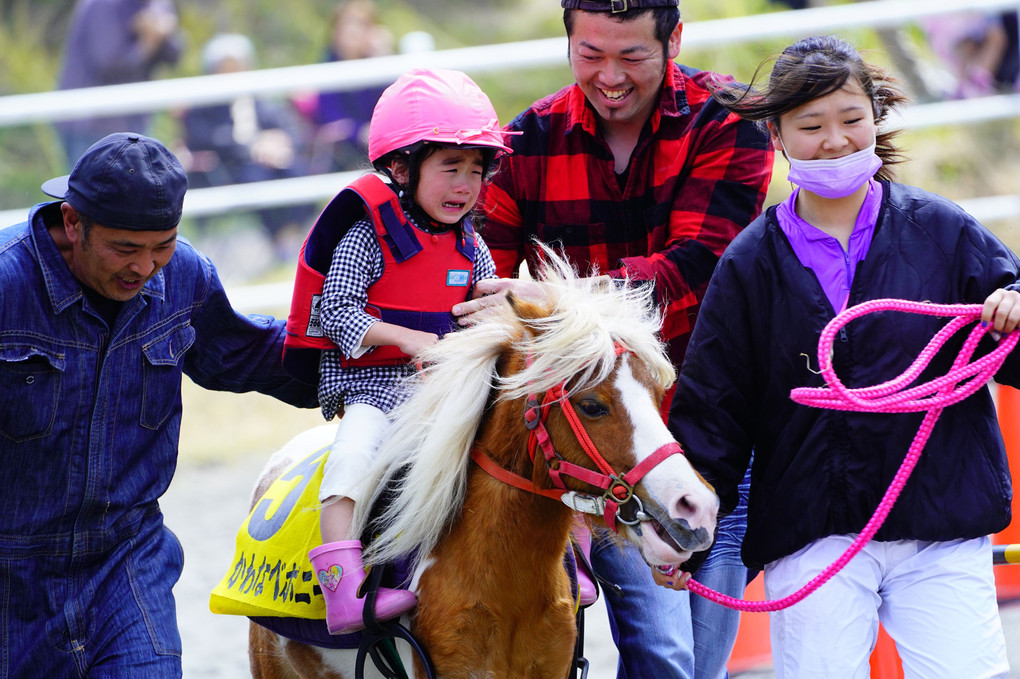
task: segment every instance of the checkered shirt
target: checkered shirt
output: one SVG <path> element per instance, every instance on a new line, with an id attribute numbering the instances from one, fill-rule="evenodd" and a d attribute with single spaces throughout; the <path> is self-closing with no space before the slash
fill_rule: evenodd
<path id="1" fill-rule="evenodd" d="M 342 405 L 354 403 L 370 404 L 387 412 L 404 400 L 406 380 L 415 370 L 411 364 L 341 368 L 341 355 L 349 357 L 360 348 L 366 332 L 378 319 L 365 311 L 368 298 L 368 288 L 382 276 L 384 263 L 383 256 L 372 221 L 360 219 L 344 235 L 334 251 L 332 262 L 324 283 L 321 307 L 321 324 L 326 336 L 338 346 L 339 350 L 323 351 L 320 363 L 319 400 L 323 415 L 329 421 Z M 472 282 L 495 277 L 495 265 L 484 241 L 477 236 Z"/>

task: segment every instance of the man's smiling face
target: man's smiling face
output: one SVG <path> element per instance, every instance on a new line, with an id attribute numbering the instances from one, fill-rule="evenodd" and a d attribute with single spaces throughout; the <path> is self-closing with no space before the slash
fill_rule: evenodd
<path id="1" fill-rule="evenodd" d="M 68 203 L 62 203 L 65 232 L 71 246 L 65 257 L 72 272 L 77 279 L 106 298 L 118 301 L 127 301 L 139 293 L 145 283 L 156 275 L 170 260 L 175 250 L 177 238 L 177 228 L 163 231 L 140 231 L 109 228 L 96 223 L 86 230 L 77 213 Z"/>
<path id="2" fill-rule="evenodd" d="M 679 27 L 671 36 L 664 54 L 663 44 L 655 38 L 655 22 L 652 13 L 647 13 L 632 20 L 622 21 L 613 19 L 611 13 L 578 11 L 574 14 L 572 30 L 569 39 L 569 60 L 575 80 L 604 123 L 611 125 L 643 125 L 657 105 L 666 68 L 666 58 L 674 59 L 679 52 L 680 36 Z"/>

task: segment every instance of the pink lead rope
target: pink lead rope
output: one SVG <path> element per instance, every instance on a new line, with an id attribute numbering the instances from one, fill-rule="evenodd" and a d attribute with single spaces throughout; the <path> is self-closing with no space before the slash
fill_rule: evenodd
<path id="1" fill-rule="evenodd" d="M 1014 331 L 1000 340 L 993 351 L 969 363 L 981 337 L 992 329 L 979 323 L 972 329 L 947 375 L 907 389 L 950 337 L 967 324 L 979 321 L 982 307 L 978 305 L 941 305 L 890 299 L 880 299 L 866 302 L 841 312 L 823 330 L 818 343 L 818 359 L 827 387 L 792 389 L 791 398 L 798 403 L 815 407 L 862 412 L 901 413 L 927 411 L 901 465 L 872 517 L 850 547 L 832 564 L 797 591 L 781 599 L 769 601 L 746 601 L 721 594 L 693 580 L 688 582 L 688 590 L 735 610 L 758 612 L 778 611 L 795 604 L 833 577 L 856 555 L 881 527 L 912 472 L 943 408 L 967 398 L 985 385 L 995 374 L 1020 337 L 1020 331 Z M 931 340 L 915 361 L 901 376 L 880 385 L 851 389 L 844 386 L 832 368 L 832 343 L 840 329 L 854 319 L 875 311 L 897 311 L 952 318 Z"/>

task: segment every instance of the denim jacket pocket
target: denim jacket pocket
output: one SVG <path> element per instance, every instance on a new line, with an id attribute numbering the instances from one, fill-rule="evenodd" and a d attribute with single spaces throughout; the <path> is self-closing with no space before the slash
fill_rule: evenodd
<path id="1" fill-rule="evenodd" d="M 158 429 L 174 409 L 178 399 L 181 386 L 182 358 L 195 341 L 196 331 L 192 326 L 186 325 L 177 328 L 143 346 L 143 379 L 140 424 L 145 428 Z"/>
<path id="2" fill-rule="evenodd" d="M 61 387 L 62 377 L 66 367 L 66 358 L 64 354 L 23 343 L 17 344 L 0 344 L 0 392 L 3 396 L 3 406 L 0 410 L 0 435 L 17 443 L 48 435 L 53 428 Z"/>

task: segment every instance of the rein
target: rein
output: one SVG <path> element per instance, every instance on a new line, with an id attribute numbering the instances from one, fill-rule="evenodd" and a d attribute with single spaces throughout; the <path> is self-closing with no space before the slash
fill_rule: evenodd
<path id="1" fill-rule="evenodd" d="M 663 445 L 623 475 L 619 475 L 606 460 L 588 434 L 566 392 L 566 381 L 548 389 L 540 400 L 535 392 L 527 397 L 524 418 L 525 425 L 529 430 L 528 451 L 531 461 L 535 463 L 537 450 L 541 449 L 554 489 L 537 488 L 532 481 L 498 465 L 485 451 L 476 445 L 470 452 L 471 458 L 485 471 L 498 480 L 523 490 L 561 501 L 575 511 L 603 516 L 608 527 L 615 532 L 617 519 L 630 526 L 653 518 L 644 511 L 641 501 L 634 493 L 634 485 L 664 459 L 674 454 L 683 454 L 679 444 L 673 442 Z M 572 430 L 577 441 L 599 470 L 592 470 L 568 461 L 560 455 L 553 444 L 545 423 L 552 405 L 559 405 Z M 601 496 L 566 489 L 562 476 L 572 477 L 602 490 Z M 631 519 L 621 516 L 621 510 L 632 503 L 637 506 Z M 617 342 L 614 349 L 617 357 L 630 352 Z"/>
<path id="2" fill-rule="evenodd" d="M 980 319 L 982 305 L 942 305 L 887 299 L 879 299 L 863 303 L 842 312 L 826 325 L 819 339 L 818 359 L 827 387 L 793 389 L 790 396 L 795 402 L 814 407 L 861 412 L 898 413 L 927 411 L 901 465 L 871 518 L 850 547 L 832 564 L 797 591 L 781 599 L 768 601 L 747 601 L 723 595 L 693 580 L 688 582 L 688 589 L 731 609 L 754 612 L 778 611 L 797 603 L 834 576 L 859 552 L 881 527 L 912 472 L 943 409 L 968 397 L 984 386 L 995 374 L 1020 337 L 1020 332 L 1015 331 L 1001 338 L 994 350 L 969 363 L 979 341 L 992 328 L 981 323 L 972 328 L 948 374 L 911 388 L 904 388 L 915 380 L 949 338 L 963 327 Z M 899 377 L 876 386 L 848 389 L 839 379 L 832 366 L 834 336 L 850 321 L 869 313 L 887 310 L 954 318 L 936 333 L 911 366 Z"/>

